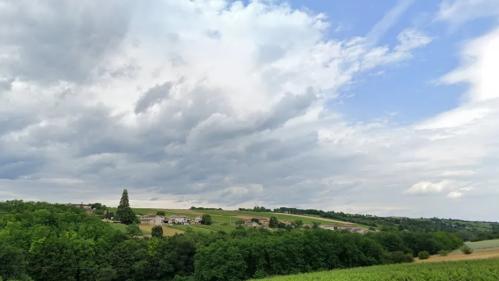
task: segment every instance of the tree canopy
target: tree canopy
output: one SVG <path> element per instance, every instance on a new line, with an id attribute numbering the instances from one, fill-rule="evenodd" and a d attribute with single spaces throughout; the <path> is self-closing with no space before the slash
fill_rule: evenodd
<path id="1" fill-rule="evenodd" d="M 124 189 L 121 198 L 119 205 L 116 212 L 116 217 L 121 223 L 126 224 L 131 224 L 139 222 L 129 203 L 128 193 L 127 189 Z"/>

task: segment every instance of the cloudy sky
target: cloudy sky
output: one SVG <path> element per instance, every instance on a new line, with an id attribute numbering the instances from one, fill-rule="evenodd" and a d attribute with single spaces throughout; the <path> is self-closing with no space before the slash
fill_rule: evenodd
<path id="1" fill-rule="evenodd" d="M 385 1 L 231 1 L 225 0 L 91 1 L 18 1 L 0 0 L 0 200 L 19 199 L 58 202 L 100 202 L 117 205 L 122 187 L 128 187 L 133 205 L 171 208 L 197 205 L 231 208 L 264 205 L 268 207 L 289 206 L 385 215 L 457 217 L 468 219 L 499 220 L 499 7 L 496 0 Z"/>

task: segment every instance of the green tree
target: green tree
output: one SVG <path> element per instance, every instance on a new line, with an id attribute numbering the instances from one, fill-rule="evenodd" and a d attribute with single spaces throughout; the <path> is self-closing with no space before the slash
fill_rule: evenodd
<path id="1" fill-rule="evenodd" d="M 145 240 L 130 239 L 122 242 L 115 246 L 108 255 L 108 260 L 110 264 L 115 271 L 116 275 L 116 280 L 121 280 L 128 281 L 126 280 L 141 281 L 150 280 L 148 277 L 149 273 L 148 258 L 147 241 Z M 64 278 L 59 280 L 65 280 Z"/>
<path id="2" fill-rule="evenodd" d="M 132 237 L 139 236 L 143 235 L 142 234 L 142 231 L 140 229 L 138 225 L 134 224 L 129 224 L 131 225 L 127 225 L 126 230 L 128 235 Z"/>
<path id="3" fill-rule="evenodd" d="M 212 223 L 212 219 L 210 215 L 208 214 L 203 214 L 202 216 L 201 223 L 204 225 L 211 225 Z"/>
<path id="4" fill-rule="evenodd" d="M 237 247 L 235 247 L 224 241 L 217 241 L 201 249 L 196 256 L 195 265 L 195 279 L 201 281 L 237 281 L 247 279 L 245 278 L 246 268 L 246 264 L 243 257 Z"/>
<path id="5" fill-rule="evenodd" d="M 163 211 L 158 211 L 157 210 L 156 215 L 161 216 L 165 216 L 165 212 Z"/>
<path id="6" fill-rule="evenodd" d="M 157 225 L 153 227 L 151 231 L 151 236 L 154 237 L 160 238 L 163 237 L 163 230 L 162 226 L 158 225 Z"/>
<path id="7" fill-rule="evenodd" d="M 25 256 L 22 250 L 18 248 L 12 246 L 5 243 L 1 243 L 0 246 L 0 278 L 5 278 L 6 280 L 15 279 L 19 279 L 26 274 L 26 263 Z"/>
<path id="8" fill-rule="evenodd" d="M 124 189 L 122 195 L 119 206 L 118 207 L 116 213 L 116 217 L 121 223 L 126 224 L 131 224 L 139 222 L 136 216 L 131 208 L 129 204 L 129 201 L 127 189 Z"/>

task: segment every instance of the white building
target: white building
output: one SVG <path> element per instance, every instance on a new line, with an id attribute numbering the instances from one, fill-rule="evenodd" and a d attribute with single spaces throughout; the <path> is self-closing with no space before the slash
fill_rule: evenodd
<path id="1" fill-rule="evenodd" d="M 171 216 L 168 221 L 169 224 L 189 224 L 189 220 L 190 221 L 187 217 L 183 216 Z"/>
<path id="2" fill-rule="evenodd" d="M 141 216 L 140 219 L 141 224 L 148 224 L 157 226 L 157 225 L 161 226 L 163 223 L 165 219 L 165 217 L 157 215 L 148 215 L 144 216 Z"/>

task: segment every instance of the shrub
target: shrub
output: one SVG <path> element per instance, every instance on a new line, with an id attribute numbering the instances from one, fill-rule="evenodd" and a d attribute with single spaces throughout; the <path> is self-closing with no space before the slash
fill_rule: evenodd
<path id="1" fill-rule="evenodd" d="M 134 224 L 129 224 L 131 225 L 127 225 L 126 230 L 127 234 L 132 237 L 136 236 L 140 236 L 142 235 L 142 231 L 140 229 L 138 225 Z"/>
<path id="2" fill-rule="evenodd" d="M 468 255 L 473 253 L 473 249 L 467 245 L 463 245 L 460 250 L 465 254 Z"/>
<path id="3" fill-rule="evenodd" d="M 158 225 L 157 225 L 153 227 L 151 231 L 151 236 L 154 237 L 160 238 L 163 237 L 163 230 L 162 226 Z"/>
<path id="4" fill-rule="evenodd" d="M 389 263 L 409 263 L 414 261 L 412 254 L 406 253 L 405 253 L 402 251 L 389 252 L 387 258 Z"/>
<path id="5" fill-rule="evenodd" d="M 211 225 L 212 223 L 212 219 L 210 215 L 208 214 L 204 214 L 202 215 L 201 224 L 206 225 Z"/>
<path id="6" fill-rule="evenodd" d="M 425 260 L 429 258 L 430 256 L 429 252 L 427 251 L 420 251 L 418 254 L 418 258 L 421 260 Z"/>

